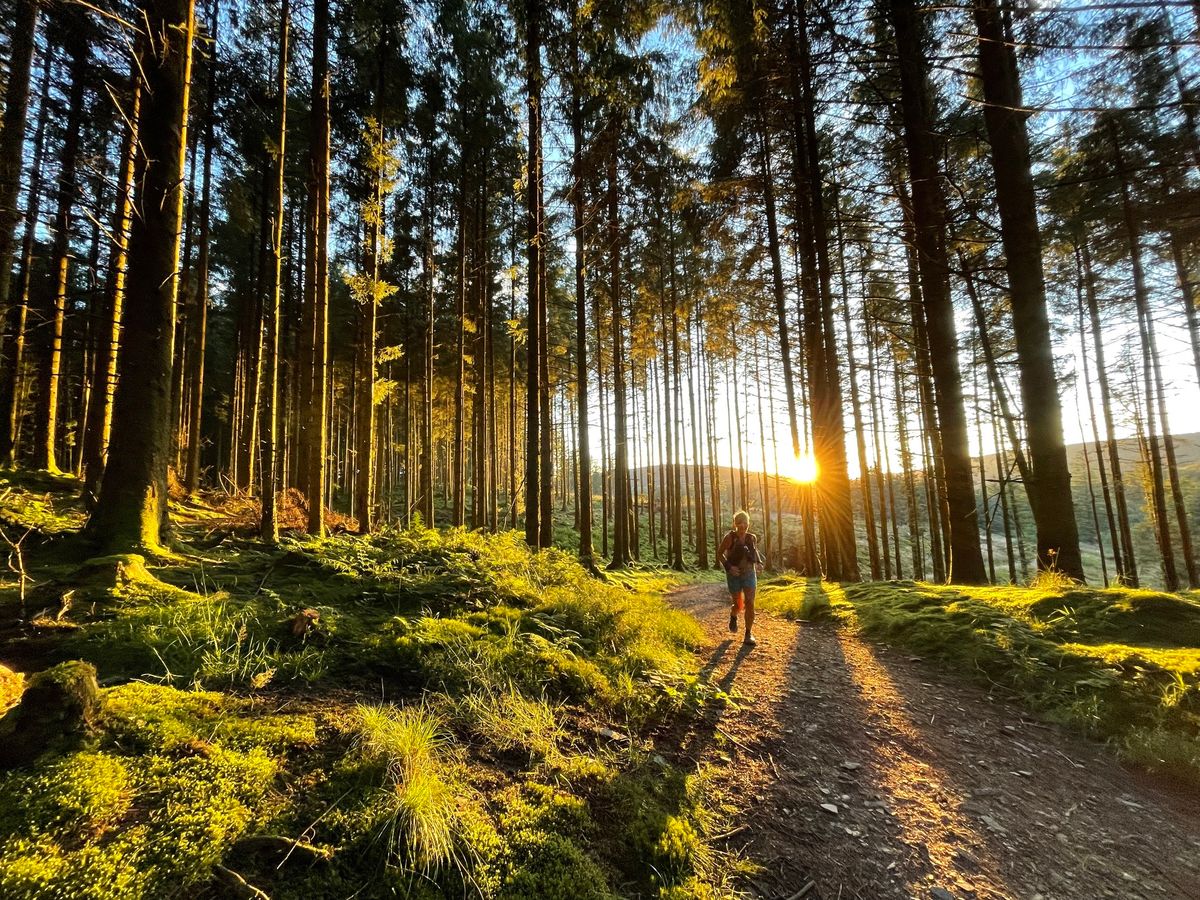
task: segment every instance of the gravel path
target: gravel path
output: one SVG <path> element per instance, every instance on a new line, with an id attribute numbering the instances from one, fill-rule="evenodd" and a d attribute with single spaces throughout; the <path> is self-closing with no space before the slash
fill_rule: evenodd
<path id="1" fill-rule="evenodd" d="M 761 644 L 748 652 L 728 630 L 728 602 L 722 585 L 704 584 L 678 589 L 669 600 L 701 621 L 710 642 L 701 652 L 705 672 L 735 700 L 723 709 L 715 708 L 685 730 L 660 734 L 660 750 L 686 762 L 704 762 L 727 770 L 728 801 L 738 809 L 733 830 L 724 840 L 764 868 L 745 885 L 750 896 L 777 898 L 1012 898 L 1054 900 L 1073 898 L 1200 898 L 1200 800 L 1194 795 L 1178 795 L 1124 770 L 1104 747 L 1029 718 L 1021 710 L 920 660 L 865 641 L 832 624 L 797 624 L 761 613 L 755 630 Z"/>

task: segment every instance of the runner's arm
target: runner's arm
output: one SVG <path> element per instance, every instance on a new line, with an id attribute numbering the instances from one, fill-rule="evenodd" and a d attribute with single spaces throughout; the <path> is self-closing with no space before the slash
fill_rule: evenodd
<path id="1" fill-rule="evenodd" d="M 730 534 L 726 534 L 718 548 L 716 555 L 716 563 L 723 568 L 727 570 L 725 557 L 731 542 Z"/>

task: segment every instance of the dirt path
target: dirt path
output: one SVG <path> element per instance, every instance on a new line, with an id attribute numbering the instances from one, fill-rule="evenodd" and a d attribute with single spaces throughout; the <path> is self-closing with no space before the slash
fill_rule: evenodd
<path id="1" fill-rule="evenodd" d="M 669 599 L 703 623 L 710 644 L 700 652 L 713 681 L 738 698 L 736 705 L 710 714 L 681 735 L 663 736 L 664 751 L 726 767 L 732 802 L 742 809 L 726 842 L 765 868 L 746 888 L 763 898 L 1011 898 L 1051 900 L 1070 898 L 1200 898 L 1200 805 L 1195 797 L 1176 797 L 1125 772 L 1104 748 L 1028 718 L 1017 708 L 905 654 L 872 645 L 833 625 L 796 624 L 761 614 L 755 630 L 761 644 L 748 653 L 727 629 L 728 606 L 722 585 L 705 584 L 679 589 Z"/>

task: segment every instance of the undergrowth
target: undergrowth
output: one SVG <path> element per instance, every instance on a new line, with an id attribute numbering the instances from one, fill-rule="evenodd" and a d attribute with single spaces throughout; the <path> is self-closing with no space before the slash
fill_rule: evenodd
<path id="1" fill-rule="evenodd" d="M 278 900 L 357 897 L 604 898 L 627 895 L 691 898 L 731 896 L 736 861 L 711 848 L 717 818 L 702 804 L 697 778 L 646 758 L 642 733 L 666 717 L 693 714 L 715 696 L 694 670 L 700 627 L 661 598 L 676 576 L 642 568 L 596 580 L 563 551 L 531 552 L 518 535 L 394 528 L 371 536 L 286 537 L 275 551 L 220 525 L 241 520 L 198 498 L 174 506 L 184 541 L 174 557 L 88 559 L 78 543 L 63 553 L 83 518 L 72 478 L 36 480 L 21 474 L 0 483 L 8 523 L 41 538 L 29 543 L 26 606 L 18 605 L 15 581 L 0 582 L 0 614 L 17 625 L 0 644 L 0 660 L 22 659 L 18 669 L 34 670 L 66 658 L 91 661 L 103 686 L 94 727 L 70 753 L 45 753 L 32 767 L 0 776 L 0 896 L 130 898 L 219 895 L 216 878 L 240 877 Z M 0 703 L 16 702 L 23 680 L 0 668 Z"/>
<path id="2" fill-rule="evenodd" d="M 761 606 L 795 619 L 834 617 L 856 627 L 866 636 L 939 661 L 983 683 L 1008 688 L 1030 709 L 1094 737 L 1112 742 L 1124 759 L 1145 769 L 1200 784 L 1200 602 L 1191 597 L 1128 588 L 1094 589 L 1051 581 L 1032 587 L 970 587 L 901 582 L 837 585 L 796 578 L 782 578 L 763 585 L 758 595 Z"/>

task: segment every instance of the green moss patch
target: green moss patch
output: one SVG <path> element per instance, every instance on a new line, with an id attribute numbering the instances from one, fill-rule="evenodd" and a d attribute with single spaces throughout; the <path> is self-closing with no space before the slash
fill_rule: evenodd
<path id="1" fill-rule="evenodd" d="M 520 898 L 605 898 L 625 893 L 634 881 L 646 895 L 700 896 L 713 871 L 694 801 L 661 794 L 653 776 L 642 777 L 639 728 L 667 712 L 706 702 L 691 650 L 703 639 L 697 623 L 664 603 L 667 576 L 642 569 L 600 582 L 559 551 L 530 552 L 518 534 L 439 533 L 418 526 L 362 537 L 288 538 L 277 551 L 232 535 L 189 559 L 117 557 L 30 569 L 35 583 L 78 592 L 57 629 L 28 627 L 23 650 L 46 649 L 46 660 L 76 656 L 94 665 L 103 685 L 91 730 L 76 743 L 2 779 L 3 797 L 15 799 L 0 812 L 0 897 L 143 897 L 207 895 L 220 864 L 277 900 L 368 896 Z M 606 724 L 628 735 L 619 752 L 595 735 Z M 637 792 L 653 794 L 654 815 L 636 812 Z"/>
<path id="2" fill-rule="evenodd" d="M 132 684 L 102 691 L 100 729 L 93 748 L 56 757 L 32 771 L 13 772 L 0 783 L 6 802 L 0 816 L 0 896 L 31 899 L 46 896 L 117 898 L 167 896 L 210 878 L 212 868 L 270 804 L 264 802 L 278 774 L 281 754 L 309 746 L 315 741 L 314 723 L 301 717 L 255 715 L 248 702 L 159 686 Z"/>
<path id="3" fill-rule="evenodd" d="M 20 673 L 12 670 L 0 664 L 0 716 L 18 702 L 24 689 L 24 676 Z"/>

